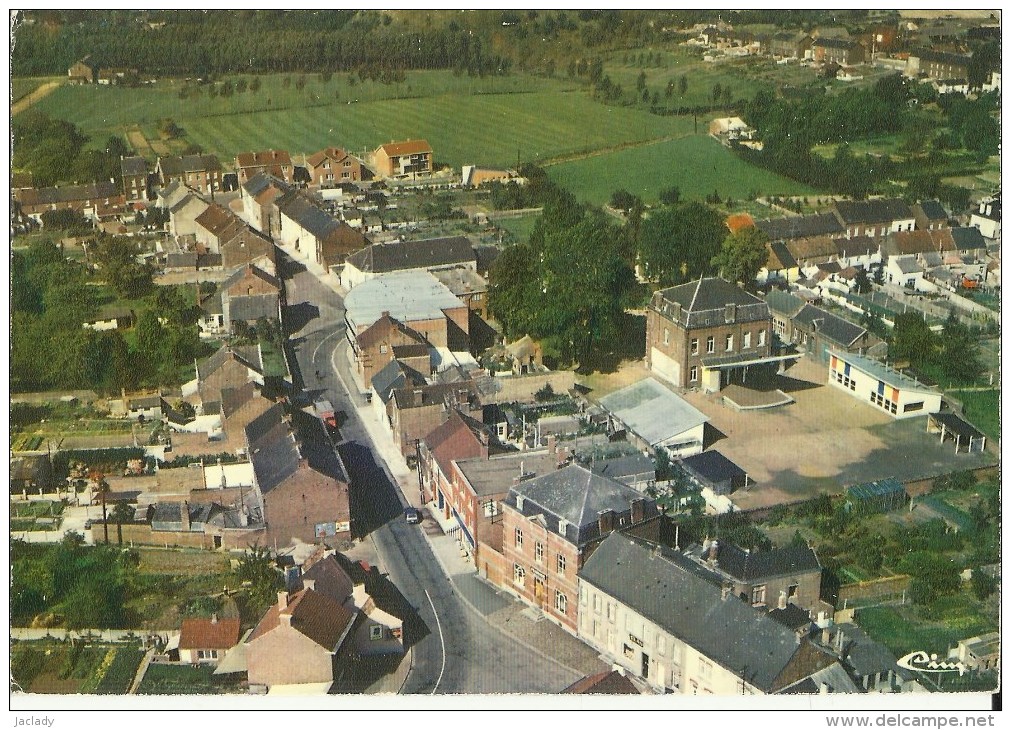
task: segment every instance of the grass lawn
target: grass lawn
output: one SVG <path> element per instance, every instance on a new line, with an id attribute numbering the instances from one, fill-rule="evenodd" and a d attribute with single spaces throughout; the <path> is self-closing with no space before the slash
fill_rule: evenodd
<path id="1" fill-rule="evenodd" d="M 54 79 L 54 77 L 31 77 L 29 78 L 21 77 L 11 79 L 10 98 L 11 104 L 26 96 L 43 84 Z"/>
<path id="2" fill-rule="evenodd" d="M 752 195 L 808 195 L 815 192 L 807 186 L 746 163 L 710 137 L 699 135 L 629 149 L 550 166 L 548 170 L 551 178 L 560 185 L 574 192 L 578 198 L 596 204 L 605 203 L 615 189 L 624 188 L 650 202 L 657 202 L 659 191 L 672 186 L 680 188 L 682 199 L 703 199 L 715 190 L 724 201 L 728 198 L 742 199 Z"/>
<path id="3" fill-rule="evenodd" d="M 939 600 L 942 604 L 935 622 L 921 618 L 913 606 L 879 606 L 857 610 L 855 621 L 872 638 L 884 644 L 899 657 L 915 650 L 921 650 L 946 655 L 948 647 L 962 639 L 997 630 L 996 617 L 983 614 L 980 609 L 981 604 L 965 591 Z"/>
<path id="4" fill-rule="evenodd" d="M 530 236 L 537 221 L 540 217 L 540 214 L 526 216 L 495 220 L 493 225 L 505 231 L 503 238 L 503 242 L 524 243 L 528 241 Z"/>
<path id="5" fill-rule="evenodd" d="M 392 139 L 424 137 L 434 146 L 436 162 L 458 166 L 470 163 L 498 166 L 515 165 L 516 159 L 533 160 L 668 136 L 683 132 L 692 120 L 659 117 L 640 110 L 608 107 L 591 99 L 570 82 L 519 76 L 479 79 L 453 76 L 450 72 L 412 72 L 401 85 L 347 84 L 347 76 L 335 76 L 328 85 L 320 83 L 317 76 L 309 76 L 303 90 L 283 86 L 284 76 L 261 77 L 263 87 L 256 93 L 247 92 L 227 98 L 178 98 L 181 82 L 165 81 L 153 86 L 134 89 L 114 87 L 62 87 L 38 103 L 41 110 L 80 125 L 96 142 L 139 126 L 149 141 L 158 141 L 157 121 L 170 116 L 183 129 L 185 138 L 227 161 L 240 151 L 272 148 L 289 150 L 292 154 L 311 153 L 326 145 L 338 144 L 360 153 Z M 148 146 L 141 153 L 154 157 Z"/>
<path id="6" fill-rule="evenodd" d="M 265 342 L 261 342 L 261 351 L 263 359 L 264 375 L 270 377 L 287 377 L 289 373 L 285 364 L 282 353 L 277 350 L 271 343 Z"/>
<path id="7" fill-rule="evenodd" d="M 56 502 L 48 500 L 38 500 L 40 501 L 20 502 L 11 502 L 11 515 L 22 518 L 49 517 L 56 517 L 61 514 L 65 506 L 63 502 Z"/>
<path id="8" fill-rule="evenodd" d="M 138 689 L 138 694 L 155 695 L 170 695 L 217 694 L 238 693 L 242 691 L 234 681 L 226 682 L 213 678 L 214 666 L 198 666 L 153 664 L 148 667 Z"/>
<path id="9" fill-rule="evenodd" d="M 964 414 L 968 420 L 991 439 L 1000 439 L 1000 390 L 973 391 L 953 390 L 949 391 L 954 397 L 963 402 Z"/>

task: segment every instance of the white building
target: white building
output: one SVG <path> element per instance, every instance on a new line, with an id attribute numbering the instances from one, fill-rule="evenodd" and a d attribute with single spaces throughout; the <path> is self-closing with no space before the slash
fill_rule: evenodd
<path id="1" fill-rule="evenodd" d="M 1001 229 L 1000 215 L 1001 209 L 1000 194 L 981 201 L 977 211 L 973 212 L 970 218 L 970 225 L 977 228 L 986 239 L 995 240 L 1000 237 Z"/>
<path id="2" fill-rule="evenodd" d="M 886 281 L 899 286 L 916 289 L 923 289 L 923 270 L 914 254 L 889 257 L 885 270 Z"/>
<path id="3" fill-rule="evenodd" d="M 648 682 L 655 690 L 692 695 L 753 695 L 774 693 L 836 663 L 835 658 L 811 645 L 802 631 L 791 629 L 741 601 L 728 586 L 721 587 L 718 577 L 675 551 L 657 546 L 619 532 L 612 532 L 585 562 L 579 578 L 578 637 L 603 654 L 606 659 Z"/>
<path id="4" fill-rule="evenodd" d="M 859 400 L 882 410 L 896 418 L 923 416 L 940 411 L 942 396 L 940 392 L 894 370 L 879 362 L 866 357 L 850 353 L 832 352 L 829 367 L 829 384 L 848 392 Z"/>
<path id="5" fill-rule="evenodd" d="M 654 378 L 649 377 L 600 399 L 600 404 L 610 415 L 612 428 L 617 429 L 625 428 L 645 446 L 651 449 L 663 448 L 673 457 L 699 454 L 703 449 L 705 427 L 708 417 Z"/>

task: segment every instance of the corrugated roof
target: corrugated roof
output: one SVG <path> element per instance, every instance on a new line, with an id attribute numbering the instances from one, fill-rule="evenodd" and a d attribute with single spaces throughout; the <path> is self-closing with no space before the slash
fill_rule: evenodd
<path id="1" fill-rule="evenodd" d="M 459 308 L 465 306 L 448 288 L 427 271 L 407 271 L 383 274 L 357 285 L 348 294 L 344 302 L 348 320 L 356 330 L 369 327 L 381 317 L 384 311 L 389 313 L 391 317 L 402 322 L 436 319 L 444 316 L 444 310 Z"/>
<path id="2" fill-rule="evenodd" d="M 600 404 L 634 432 L 653 446 L 674 438 L 708 421 L 708 417 L 653 378 L 649 377 L 600 399 Z"/>
<path id="3" fill-rule="evenodd" d="M 888 478 L 880 480 L 866 483 L 849 487 L 846 491 L 847 497 L 856 500 L 861 500 L 898 493 L 905 493 L 905 488 L 901 482 L 894 478 Z"/>
<path id="4" fill-rule="evenodd" d="M 348 257 L 348 262 L 363 272 L 380 273 L 403 270 L 438 267 L 477 261 L 471 241 L 465 236 L 449 237 L 373 244 Z"/>

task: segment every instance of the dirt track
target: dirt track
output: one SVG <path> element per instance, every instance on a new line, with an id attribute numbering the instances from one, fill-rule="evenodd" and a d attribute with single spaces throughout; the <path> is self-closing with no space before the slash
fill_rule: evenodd
<path id="1" fill-rule="evenodd" d="M 12 117 L 27 109 L 33 104 L 45 97 L 55 89 L 61 85 L 61 82 L 56 81 L 52 81 L 44 84 L 12 105 L 11 112 Z"/>

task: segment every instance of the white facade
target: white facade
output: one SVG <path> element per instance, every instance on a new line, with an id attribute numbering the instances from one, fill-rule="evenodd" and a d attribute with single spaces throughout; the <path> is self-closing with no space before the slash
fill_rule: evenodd
<path id="1" fill-rule="evenodd" d="M 690 695 L 722 695 L 765 694 L 736 674 L 707 657 L 666 630 L 584 580 L 579 579 L 579 611 L 578 637 L 603 654 L 613 663 L 642 678 L 655 688 Z"/>
<path id="2" fill-rule="evenodd" d="M 829 368 L 829 384 L 846 392 L 872 407 L 880 409 L 897 419 L 923 416 L 940 411 L 942 397 L 941 393 L 921 384 L 906 376 L 892 370 L 874 360 L 857 355 L 832 352 Z"/>
<path id="3" fill-rule="evenodd" d="M 885 278 L 887 282 L 903 287 L 921 290 L 924 288 L 923 270 L 917 262 L 915 254 L 900 256 L 890 256 L 885 269 Z"/>

